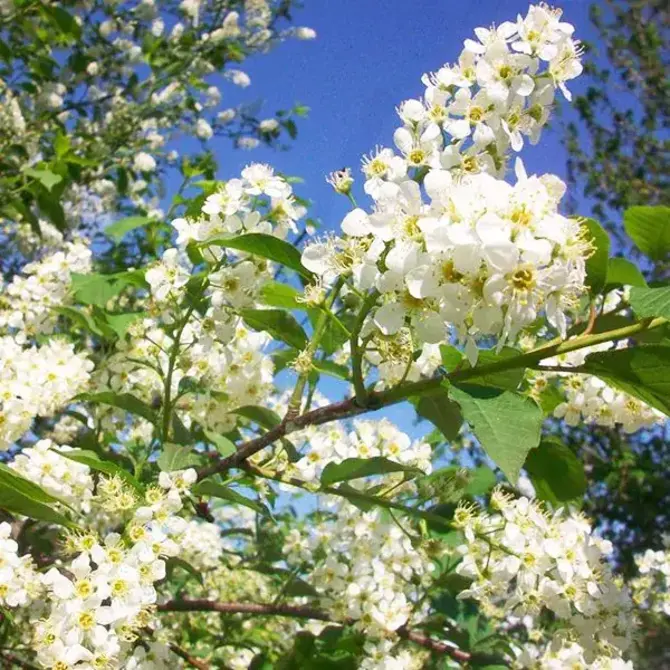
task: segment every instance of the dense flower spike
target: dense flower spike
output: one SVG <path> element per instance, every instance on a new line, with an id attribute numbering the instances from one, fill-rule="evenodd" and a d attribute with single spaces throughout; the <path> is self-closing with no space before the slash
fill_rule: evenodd
<path id="1" fill-rule="evenodd" d="M 464 558 L 456 570 L 459 574 L 472 580 L 470 587 L 460 593 L 459 597 L 476 599 L 491 615 L 505 617 L 509 612 L 522 619 L 527 616 L 538 617 L 545 608 L 554 614 L 558 625 L 553 634 L 552 651 L 543 667 L 552 668 L 551 659 L 583 658 L 590 667 L 605 667 L 602 657 L 617 659 L 630 645 L 630 630 L 632 603 L 627 593 L 620 588 L 610 571 L 607 559 L 612 550 L 611 544 L 593 535 L 590 525 L 583 517 L 560 510 L 550 513 L 526 498 L 515 499 L 501 492 L 494 492 L 492 499 L 493 515 L 464 505 L 455 511 L 454 522 L 465 533 L 466 543 L 458 549 Z M 568 651 L 560 644 L 566 640 Z M 529 658 L 522 663 L 533 663 Z"/>
<path id="2" fill-rule="evenodd" d="M 582 423 L 592 423 L 599 426 L 612 427 L 620 424 L 626 433 L 633 433 L 643 428 L 649 428 L 666 419 L 662 413 L 637 398 L 610 386 L 606 382 L 595 376 L 566 372 L 539 372 L 531 374 L 531 394 L 540 395 L 549 385 L 556 384 L 560 392 L 565 395 L 565 400 L 555 407 L 554 416 L 564 420 L 569 426 L 576 426 Z M 581 366 L 588 355 L 598 351 L 605 351 L 613 348 L 609 342 L 559 356 L 554 359 L 547 359 L 543 364 L 550 366 L 559 366 L 567 369 Z M 627 343 L 623 341 L 618 343 L 617 349 L 627 348 Z"/>
<path id="3" fill-rule="evenodd" d="M 0 452 L 5 450 L 29 429 L 35 416 L 48 417 L 64 407 L 74 396 L 87 389 L 93 364 L 84 353 L 75 353 L 73 344 L 55 338 L 40 347 L 32 346 L 24 347 L 10 336 L 0 337 Z"/>
<path id="4" fill-rule="evenodd" d="M 351 273 L 355 287 L 361 291 L 378 290 L 381 303 L 368 327 L 400 341 L 399 348 L 446 342 L 454 335 L 464 344 L 470 361 L 476 362 L 478 341 L 494 338 L 499 348 L 515 341 L 519 333 L 542 316 L 564 337 L 567 329 L 566 314 L 575 309 L 585 286 L 585 261 L 593 250 L 579 223 L 558 214 L 558 206 L 566 186 L 555 176 L 528 177 L 520 161 L 516 163 L 517 183 L 513 186 L 501 180 L 507 163 L 506 151 L 522 149 L 524 133 L 537 141 L 557 86 L 566 91 L 564 82 L 580 73 L 578 46 L 571 40 L 572 26 L 559 21 L 560 13 L 543 6 L 532 6 L 526 18 L 490 30 L 478 29 L 477 40 L 467 40 L 458 64 L 423 77 L 427 87 L 425 100 L 407 100 L 397 110 L 404 125 L 393 136 L 400 155 L 385 147 L 364 160 L 365 190 L 375 202 L 371 214 L 357 207 L 341 222 L 346 238 L 332 238 L 309 245 L 303 253 L 303 264 L 328 283 L 343 273 Z M 387 362 L 396 367 L 404 361 L 388 356 Z"/>

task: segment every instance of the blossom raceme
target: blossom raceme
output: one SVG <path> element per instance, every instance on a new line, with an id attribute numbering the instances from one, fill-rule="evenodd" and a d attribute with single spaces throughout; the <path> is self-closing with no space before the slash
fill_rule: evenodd
<path id="1" fill-rule="evenodd" d="M 554 410 L 554 416 L 564 420 L 570 427 L 585 423 L 608 427 L 620 425 L 626 433 L 633 433 L 643 428 L 649 428 L 665 420 L 664 414 L 635 397 L 617 389 L 595 376 L 568 372 L 570 368 L 579 368 L 590 354 L 612 349 L 611 343 L 604 343 L 548 359 L 542 363 L 547 366 L 559 366 L 567 371 L 551 372 L 536 371 L 530 374 L 530 394 L 538 396 L 550 386 L 557 386 L 558 390 L 565 396 L 565 400 L 557 405 Z M 616 346 L 617 350 L 627 348 L 627 341 L 619 341 Z"/>
<path id="2" fill-rule="evenodd" d="M 579 222 L 560 215 L 557 209 L 566 186 L 555 176 L 528 177 L 520 161 L 516 165 L 517 183 L 513 186 L 502 180 L 509 150 L 521 150 L 523 133 L 535 140 L 547 119 L 554 89 L 581 72 L 578 44 L 571 39 L 572 27 L 560 21 L 560 12 L 533 5 L 526 17 L 491 30 L 477 29 L 477 40 L 467 40 L 458 64 L 423 77 L 427 87 L 425 100 L 408 100 L 397 109 L 404 125 L 393 136 L 400 155 L 385 147 L 364 160 L 365 190 L 375 203 L 371 213 L 357 207 L 344 218 L 341 227 L 345 237 L 333 237 L 307 245 L 302 256 L 303 264 L 328 284 L 342 274 L 352 275 L 356 290 L 379 292 L 379 304 L 362 334 L 378 331 L 387 338 L 411 340 L 413 348 L 425 343 L 444 343 L 455 335 L 464 345 L 471 362 L 476 362 L 479 340 L 494 340 L 498 347 L 515 342 L 518 334 L 542 316 L 564 337 L 567 329 L 567 315 L 578 307 L 578 299 L 585 291 L 585 261 L 592 252 L 592 244 Z"/>
<path id="3" fill-rule="evenodd" d="M 75 396 L 85 390 L 89 382 L 93 364 L 85 353 L 76 353 L 73 344 L 54 338 L 41 346 L 22 346 L 12 336 L 0 337 L 0 451 L 6 450 L 29 429 L 35 417 L 48 417 L 60 410 Z"/>
<path id="4" fill-rule="evenodd" d="M 627 591 L 621 588 L 611 571 L 608 561 L 612 545 L 593 534 L 590 524 L 584 517 L 561 509 L 550 513 L 539 504 L 524 497 L 516 499 L 501 491 L 496 491 L 491 501 L 494 512 L 490 514 L 468 505 L 462 505 L 456 511 L 453 522 L 465 533 L 466 543 L 458 547 L 463 559 L 456 569 L 459 574 L 472 580 L 471 586 L 460 593 L 459 598 L 476 600 L 491 615 L 503 618 L 511 613 L 522 619 L 526 614 L 536 618 L 546 609 L 554 615 L 557 624 L 551 633 L 554 646 L 562 649 L 562 642 L 576 642 L 588 664 L 603 668 L 604 658 L 617 660 L 631 645 L 632 602 Z"/>

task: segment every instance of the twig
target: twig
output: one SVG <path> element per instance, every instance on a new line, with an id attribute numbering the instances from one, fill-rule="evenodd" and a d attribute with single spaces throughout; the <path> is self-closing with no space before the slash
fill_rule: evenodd
<path id="1" fill-rule="evenodd" d="M 284 604 L 236 603 L 221 602 L 202 599 L 183 599 L 158 605 L 158 612 L 190 612 L 205 611 L 232 614 L 271 615 L 310 619 L 346 625 L 354 623 L 354 619 L 335 620 L 326 612 L 317 608 L 307 606 Z M 465 663 L 473 659 L 473 655 L 445 642 L 434 639 L 423 633 L 402 626 L 395 631 L 400 638 L 410 641 L 436 653 L 447 655 L 459 662 Z"/>
<path id="2" fill-rule="evenodd" d="M 171 651 L 188 663 L 191 666 L 200 670 L 209 670 L 210 668 L 209 664 L 203 660 L 193 656 L 177 645 L 170 642 L 169 647 Z"/>

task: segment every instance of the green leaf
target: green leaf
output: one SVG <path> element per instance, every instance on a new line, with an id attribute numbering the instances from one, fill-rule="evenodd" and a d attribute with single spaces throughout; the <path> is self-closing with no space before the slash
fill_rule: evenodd
<path id="1" fill-rule="evenodd" d="M 141 485 L 128 471 L 116 464 L 110 461 L 101 459 L 99 455 L 93 451 L 80 449 L 66 450 L 57 450 L 58 454 L 70 460 L 86 465 L 93 470 L 107 474 L 111 476 L 117 475 L 138 491 L 144 490 Z"/>
<path id="2" fill-rule="evenodd" d="M 178 568 L 183 570 L 193 577 L 203 586 L 204 582 L 201 572 L 188 562 L 176 556 L 169 556 L 166 561 L 166 573 L 169 580 L 171 581 L 174 570 Z"/>
<path id="3" fill-rule="evenodd" d="M 450 345 L 440 345 L 440 351 L 442 363 L 443 366 L 447 372 L 451 372 L 459 366 L 463 362 L 464 358 L 462 352 L 455 347 Z"/>
<path id="4" fill-rule="evenodd" d="M 662 206 L 639 206 L 630 208 L 624 212 L 624 229 L 639 250 L 653 260 L 660 261 L 667 259 L 670 249 L 670 207 Z"/>
<path id="5" fill-rule="evenodd" d="M 19 514 L 35 519 L 66 526 L 72 527 L 76 526 L 61 513 L 56 511 L 50 506 L 58 503 L 65 504 L 32 482 L 20 476 L 4 464 L 0 464 L 0 508 L 13 514 Z"/>
<path id="6" fill-rule="evenodd" d="M 182 445 L 189 445 L 193 444 L 194 440 L 189 429 L 184 424 L 177 412 L 173 412 L 171 421 L 173 438 L 176 443 Z"/>
<path id="7" fill-rule="evenodd" d="M 221 456 L 226 457 L 236 452 L 236 448 L 233 442 L 224 436 L 205 429 L 203 431 L 208 440 L 214 445 Z"/>
<path id="8" fill-rule="evenodd" d="M 413 474 L 421 474 L 421 471 L 414 467 L 398 463 L 382 457 L 375 457 L 370 459 L 354 458 L 350 458 L 346 459 L 340 463 L 329 463 L 324 469 L 321 476 L 321 484 L 325 486 L 329 486 L 335 483 L 370 476 L 398 472 L 405 472 Z"/>
<path id="9" fill-rule="evenodd" d="M 661 345 L 645 345 L 603 352 L 596 352 L 587 356 L 580 371 L 595 375 L 614 386 L 638 398 L 667 415 L 670 415 L 670 347 Z"/>
<path id="10" fill-rule="evenodd" d="M 608 262 L 606 291 L 624 286 L 646 287 L 647 284 L 641 272 L 637 266 L 624 258 L 616 257 L 610 258 Z"/>
<path id="11" fill-rule="evenodd" d="M 281 423 L 281 418 L 274 411 L 264 407 L 258 406 L 244 406 L 230 411 L 230 412 L 244 417 L 264 428 L 270 430 Z"/>
<path id="12" fill-rule="evenodd" d="M 264 305 L 289 309 L 305 309 L 305 304 L 297 301 L 297 298 L 303 294 L 290 285 L 275 281 L 268 281 L 262 287 L 260 293 L 260 298 Z"/>
<path id="13" fill-rule="evenodd" d="M 104 332 L 87 313 L 74 307 L 64 306 L 53 307 L 53 311 L 67 318 L 76 325 L 92 333 L 100 336 L 104 336 Z"/>
<path id="14" fill-rule="evenodd" d="M 496 485 L 497 481 L 495 473 L 487 466 L 480 466 L 472 470 L 468 470 L 469 481 L 465 488 L 465 493 L 474 496 L 479 496 L 485 494 Z"/>
<path id="15" fill-rule="evenodd" d="M 184 446 L 172 443 L 165 443 L 161 452 L 156 462 L 161 471 L 169 472 L 182 470 L 199 465 L 200 461 L 197 455 L 190 446 Z"/>
<path id="16" fill-rule="evenodd" d="M 146 225 L 153 220 L 147 216 L 133 216 L 131 217 L 123 218 L 111 224 L 104 229 L 104 233 L 111 238 L 117 243 L 121 241 L 125 234 L 139 227 Z"/>
<path id="17" fill-rule="evenodd" d="M 65 34 L 78 40 L 81 35 L 81 28 L 74 17 L 61 7 L 55 5 L 46 8 L 53 18 L 56 24 L 64 34 Z"/>
<path id="18" fill-rule="evenodd" d="M 592 294 L 600 294 L 604 288 L 607 281 L 608 266 L 610 243 L 609 235 L 596 220 L 588 218 L 582 221 L 582 226 L 586 228 L 595 250 L 591 257 L 586 260 L 586 283 L 589 287 Z"/>
<path id="19" fill-rule="evenodd" d="M 135 396 L 129 393 L 116 393 L 112 391 L 106 391 L 97 393 L 84 393 L 77 396 L 76 400 L 109 405 L 125 410 L 131 413 L 142 417 L 155 424 L 156 424 L 158 419 L 156 414 L 152 408 L 144 402 Z"/>
<path id="20" fill-rule="evenodd" d="M 63 179 L 61 176 L 49 170 L 45 169 L 23 168 L 23 173 L 38 180 L 48 191 L 51 191 L 55 185 L 59 184 Z"/>
<path id="21" fill-rule="evenodd" d="M 475 435 L 490 458 L 496 463 L 511 482 L 515 483 L 528 452 L 539 444 L 543 415 L 542 410 L 533 400 L 517 393 L 467 384 L 461 384 L 450 388 L 450 395 L 460 406 L 466 421 L 470 424 Z"/>
<path id="22" fill-rule="evenodd" d="M 349 380 L 349 370 L 346 366 L 338 364 L 328 360 L 322 360 L 316 359 L 313 361 L 314 369 L 321 373 L 344 380 Z"/>
<path id="23" fill-rule="evenodd" d="M 228 487 L 205 479 L 194 488 L 194 494 L 201 496 L 207 496 L 219 498 L 235 504 L 243 505 L 261 514 L 268 515 L 269 513 L 267 509 L 263 504 L 251 499 Z"/>
<path id="24" fill-rule="evenodd" d="M 307 336 L 302 328 L 291 314 L 285 311 L 277 309 L 270 309 L 266 310 L 256 309 L 241 310 L 240 314 L 248 326 L 253 329 L 259 331 L 266 331 L 274 338 L 284 342 L 297 349 L 303 350 L 307 344 Z"/>
<path id="25" fill-rule="evenodd" d="M 329 317 L 319 344 L 320 349 L 328 355 L 331 355 L 340 350 L 344 343 L 350 339 L 350 333 L 347 329 L 348 324 L 335 317 L 330 311 L 325 312 Z M 309 319 L 313 329 L 323 313 L 321 309 L 315 309 L 309 308 L 308 313 Z"/>
<path id="26" fill-rule="evenodd" d="M 517 389 L 523 380 L 525 375 L 525 368 L 519 367 L 512 369 L 482 374 L 472 378 L 477 386 L 488 386 L 499 389 L 513 391 Z M 510 347 L 504 347 L 501 351 L 497 353 L 493 349 L 480 351 L 475 371 L 479 368 L 500 362 L 520 355 L 522 352 Z M 468 362 L 464 360 L 463 369 L 471 367 Z"/>
<path id="27" fill-rule="evenodd" d="M 75 299 L 80 303 L 93 305 L 104 307 L 108 301 L 119 293 L 130 282 L 119 279 L 117 275 L 88 274 L 71 273 L 72 287 Z"/>
<path id="28" fill-rule="evenodd" d="M 119 339 L 124 337 L 129 327 L 135 322 L 147 316 L 146 312 L 114 314 L 105 314 L 105 319 L 108 324 L 116 334 Z"/>
<path id="29" fill-rule="evenodd" d="M 448 393 L 445 389 L 441 389 L 432 393 L 411 399 L 418 415 L 434 424 L 442 433 L 447 440 L 455 440 L 458 436 L 463 420 L 458 404 L 449 398 Z"/>
<path id="30" fill-rule="evenodd" d="M 285 267 L 293 270 L 308 280 L 312 278 L 312 274 L 302 265 L 300 252 L 292 245 L 274 236 L 257 233 L 252 233 L 234 237 L 210 240 L 202 244 L 202 246 L 215 245 L 246 252 L 278 263 Z"/>
<path id="31" fill-rule="evenodd" d="M 524 467 L 528 473 L 539 498 L 557 506 L 561 503 L 583 497 L 587 487 L 587 480 L 582 463 L 572 451 L 558 439 L 544 438 L 538 447 L 530 451 L 526 460 Z"/>
<path id="32" fill-rule="evenodd" d="M 654 288 L 647 288 L 633 287 L 630 292 L 629 302 L 637 317 L 641 318 L 652 317 L 662 317 L 670 319 L 670 286 L 666 287 Z"/>

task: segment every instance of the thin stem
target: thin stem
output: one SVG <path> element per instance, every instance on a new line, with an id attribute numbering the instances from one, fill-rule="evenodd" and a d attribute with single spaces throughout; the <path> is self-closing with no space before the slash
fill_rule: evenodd
<path id="1" fill-rule="evenodd" d="M 364 300 L 352 328 L 350 342 L 350 346 L 352 365 L 352 380 L 354 387 L 356 400 L 360 407 L 364 407 L 368 401 L 368 396 L 364 381 L 364 377 L 362 369 L 363 363 L 363 352 L 359 346 L 359 335 L 367 316 L 379 297 L 379 292 L 374 290 Z"/>
<path id="2" fill-rule="evenodd" d="M 344 284 L 344 277 L 339 277 L 332 290 L 322 306 L 321 310 L 310 341 L 304 353 L 312 359 L 315 355 L 326 329 L 330 311 L 338 296 L 341 289 Z M 309 377 L 309 372 L 301 372 L 295 386 L 290 399 L 287 414 L 289 419 L 299 413 L 305 386 Z"/>
<path id="3" fill-rule="evenodd" d="M 165 378 L 164 391 L 164 400 L 162 430 L 162 440 L 164 444 L 168 440 L 172 410 L 171 405 L 171 390 L 173 374 L 180 348 L 180 339 L 195 307 L 190 305 L 175 335 L 169 356 L 167 373 Z"/>
<path id="4" fill-rule="evenodd" d="M 174 643 L 170 643 L 169 646 L 170 650 L 185 661 L 189 665 L 200 670 L 209 670 L 210 667 L 208 663 L 198 658 L 191 655 L 182 648 Z"/>

